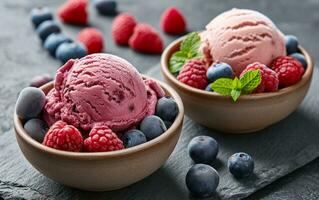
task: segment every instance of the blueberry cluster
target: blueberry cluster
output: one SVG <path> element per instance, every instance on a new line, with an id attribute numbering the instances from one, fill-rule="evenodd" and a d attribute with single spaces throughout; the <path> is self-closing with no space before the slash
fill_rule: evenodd
<path id="1" fill-rule="evenodd" d="M 17 116 L 25 122 L 24 127 L 24 128 L 29 135 L 34 139 L 39 142 L 40 142 L 41 144 L 48 129 L 48 128 L 47 124 L 41 119 L 39 118 L 41 114 L 46 101 L 46 99 L 45 95 L 42 90 L 34 87 L 27 87 L 22 90 L 19 95 L 16 105 L 16 112 Z"/>
<path id="2" fill-rule="evenodd" d="M 55 57 L 64 63 L 68 60 L 72 58 L 79 58 L 87 55 L 87 51 L 86 47 L 82 44 L 78 42 L 73 42 L 73 40 L 61 32 L 61 28 L 53 19 L 53 14 L 48 8 L 44 7 L 36 7 L 31 12 L 31 20 L 35 28 L 38 35 L 42 42 L 44 48 L 54 57 Z"/>
<path id="3" fill-rule="evenodd" d="M 207 136 L 198 136 L 193 138 L 188 145 L 188 151 L 189 155 L 196 164 L 192 166 L 189 170 L 186 175 L 186 185 L 189 190 L 194 196 L 202 198 L 211 197 L 217 189 L 219 182 L 220 177 L 218 173 L 211 165 L 216 159 L 219 150 L 219 146 L 217 142 L 214 138 Z M 234 177 L 238 178 L 242 178 L 250 176 L 253 172 L 254 168 L 254 162 L 251 156 L 245 153 L 234 153 L 228 160 L 228 167 L 229 171 Z"/>
<path id="4" fill-rule="evenodd" d="M 287 35 L 285 36 L 285 40 L 287 55 L 288 55 L 296 59 L 302 64 L 305 69 L 307 68 L 307 63 L 305 58 L 304 55 L 299 52 L 299 47 L 298 49 L 299 43 L 297 37 L 293 35 Z"/>
<path id="5" fill-rule="evenodd" d="M 133 129 L 125 132 L 122 138 L 123 143 L 126 149 L 146 142 L 151 140 L 159 136 L 165 132 L 170 126 L 174 121 L 179 112 L 178 107 L 174 99 L 170 97 L 162 97 L 157 102 L 155 115 L 150 115 L 145 117 L 140 124 L 138 129 Z"/>

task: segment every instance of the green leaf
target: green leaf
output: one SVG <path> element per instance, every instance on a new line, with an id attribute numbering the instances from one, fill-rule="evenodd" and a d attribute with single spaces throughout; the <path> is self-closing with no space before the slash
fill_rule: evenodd
<path id="1" fill-rule="evenodd" d="M 222 78 L 218 79 L 214 82 L 212 83 L 211 87 L 213 90 L 214 91 L 224 96 L 230 96 L 231 94 L 231 92 L 233 88 L 233 80 L 228 78 Z"/>
<path id="2" fill-rule="evenodd" d="M 236 102 L 239 97 L 241 94 L 241 90 L 240 90 L 235 89 L 231 90 L 231 96 L 234 102 Z"/>
<path id="3" fill-rule="evenodd" d="M 201 41 L 199 34 L 196 32 L 191 32 L 193 33 L 189 33 L 183 41 L 182 41 L 180 49 L 181 51 L 188 52 L 197 51 L 200 44 L 200 39 Z M 197 46 L 197 50 L 196 48 Z"/>
<path id="4" fill-rule="evenodd" d="M 250 93 L 260 85 L 261 81 L 261 75 L 260 70 L 253 70 L 246 72 L 240 79 L 240 80 L 242 88 L 242 92 L 246 94 L 248 94 Z"/>
<path id="5" fill-rule="evenodd" d="M 241 85 L 242 85 L 240 81 L 237 77 L 235 77 L 232 83 L 233 89 L 241 90 L 242 89 Z"/>
<path id="6" fill-rule="evenodd" d="M 171 57 L 169 63 L 169 68 L 170 72 L 174 74 L 179 72 L 184 64 L 185 64 L 185 62 L 191 59 L 199 59 L 203 57 L 202 53 L 200 52 L 199 51 L 199 47 L 201 43 L 200 35 L 196 32 L 191 32 L 193 33 L 188 34 L 181 44 L 180 51 L 175 52 Z"/>
<path id="7" fill-rule="evenodd" d="M 187 54 L 181 51 L 177 51 L 179 52 L 175 52 L 170 59 L 169 64 L 170 64 L 169 67 L 170 72 L 174 74 L 179 72 L 183 66 L 187 59 Z"/>

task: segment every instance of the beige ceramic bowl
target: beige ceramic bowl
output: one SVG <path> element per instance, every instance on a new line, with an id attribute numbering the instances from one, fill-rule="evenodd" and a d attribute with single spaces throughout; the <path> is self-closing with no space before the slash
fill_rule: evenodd
<path id="1" fill-rule="evenodd" d="M 16 137 L 20 148 L 27 160 L 39 171 L 46 176 L 62 184 L 80 189 L 94 191 L 106 191 L 118 189 L 132 184 L 146 177 L 151 174 L 163 165 L 172 152 L 179 138 L 181 131 L 183 122 L 184 110 L 182 102 L 179 96 L 171 87 L 164 83 L 159 82 L 162 87 L 168 96 L 172 96 L 176 100 L 179 109 L 179 113 L 175 121 L 169 129 L 160 136 L 146 143 L 130 148 L 118 151 L 111 152 L 91 153 L 79 153 L 56 150 L 45 146 L 32 139 L 25 131 L 21 120 L 14 113 L 14 127 L 16 131 Z M 52 82 L 45 85 L 41 88 L 46 94 L 54 86 Z"/>
<path id="2" fill-rule="evenodd" d="M 230 97 L 222 96 L 214 92 L 210 92 L 194 88 L 180 82 L 169 72 L 168 67 L 169 60 L 172 54 L 177 51 L 183 38 L 180 38 L 169 45 L 162 54 L 161 61 L 161 68 L 165 81 L 179 93 L 183 101 L 185 108 L 185 114 L 200 124 L 219 131 L 233 133 L 245 133 L 258 131 L 285 118 L 295 110 L 304 98 L 307 92 L 311 82 L 314 65 L 313 60 L 306 50 L 300 47 L 301 52 L 303 53 L 307 61 L 308 66 L 301 80 L 296 84 L 272 93 L 266 93 L 246 95 L 241 96 L 235 103 Z"/>

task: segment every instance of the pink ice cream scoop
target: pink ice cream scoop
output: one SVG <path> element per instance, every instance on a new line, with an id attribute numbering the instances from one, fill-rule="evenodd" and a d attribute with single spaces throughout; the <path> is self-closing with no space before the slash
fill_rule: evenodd
<path id="1" fill-rule="evenodd" d="M 247 65 L 256 62 L 260 62 L 268 66 L 274 58 L 285 55 L 286 53 L 284 38 L 283 34 L 281 33 L 270 19 L 264 15 L 256 11 L 244 9 L 232 9 L 221 14 L 215 18 L 206 26 L 206 30 L 200 34 L 202 42 L 201 49 L 204 54 L 206 61 L 210 64 L 214 62 L 225 62 L 231 65 L 237 76 L 244 70 Z"/>
<path id="2" fill-rule="evenodd" d="M 85 130 L 89 130 L 95 125 L 106 125 L 114 131 L 123 131 L 139 123 L 146 115 L 150 115 L 154 113 L 156 104 L 158 98 L 164 95 L 162 88 L 154 81 L 150 79 L 144 80 L 135 68 L 127 61 L 119 57 L 108 54 L 92 54 L 78 60 L 71 59 L 57 71 L 54 88 L 48 93 L 44 113 L 44 117 L 49 125 L 60 119 L 68 123 Z"/>

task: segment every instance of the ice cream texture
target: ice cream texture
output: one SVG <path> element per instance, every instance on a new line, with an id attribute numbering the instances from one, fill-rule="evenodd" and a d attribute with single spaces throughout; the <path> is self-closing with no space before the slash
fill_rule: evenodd
<path id="1" fill-rule="evenodd" d="M 234 8 L 221 14 L 215 18 L 206 26 L 206 30 L 201 33 L 201 41 L 202 39 L 201 49 L 208 64 L 215 62 L 225 62 L 231 65 L 237 77 L 244 70 L 247 65 L 256 62 L 260 62 L 268 66 L 274 58 L 281 56 L 286 55 L 284 36 L 281 32 L 269 18 L 262 14 L 256 11 L 245 9 L 238 9 Z"/>
<path id="2" fill-rule="evenodd" d="M 58 70 L 55 79 L 54 88 L 47 94 L 47 102 L 44 109 L 44 118 L 49 125 L 60 119 L 68 123 L 84 130 L 90 130 L 96 125 L 106 125 L 114 131 L 123 131 L 136 125 L 147 115 L 154 114 L 157 99 L 163 96 L 164 92 L 160 86 L 154 80 L 143 78 L 131 64 L 122 58 L 109 54 L 92 54 L 77 60 L 71 59 Z"/>

